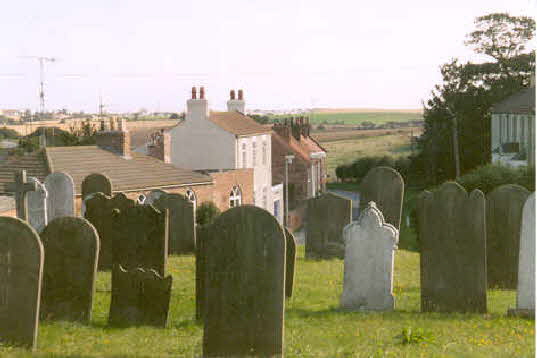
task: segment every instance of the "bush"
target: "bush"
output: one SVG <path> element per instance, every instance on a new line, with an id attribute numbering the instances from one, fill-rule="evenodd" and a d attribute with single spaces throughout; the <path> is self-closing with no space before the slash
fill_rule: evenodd
<path id="1" fill-rule="evenodd" d="M 388 156 L 379 157 L 375 156 L 373 157 L 365 157 L 357 159 L 349 165 L 340 165 L 335 170 L 337 178 L 343 181 L 349 180 L 358 181 L 362 179 L 373 168 L 381 166 L 387 166 L 396 169 L 403 177 L 406 181 L 408 176 L 411 174 L 411 161 L 407 158 L 401 158 L 395 159 Z"/>
<path id="2" fill-rule="evenodd" d="M 522 186 L 531 191 L 535 191 L 535 168 L 525 167 L 514 168 L 509 166 L 496 164 L 490 164 L 488 165 L 479 167 L 457 179 L 457 182 L 461 184 L 469 192 L 470 192 L 477 188 L 486 194 L 498 186 L 506 184 L 517 184 Z"/>
<path id="3" fill-rule="evenodd" d="M 196 210 L 196 223 L 201 226 L 210 224 L 220 215 L 220 211 L 213 202 L 203 202 Z"/>

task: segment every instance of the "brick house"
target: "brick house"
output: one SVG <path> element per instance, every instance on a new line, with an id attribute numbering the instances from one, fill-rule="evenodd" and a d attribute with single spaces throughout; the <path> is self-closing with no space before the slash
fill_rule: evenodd
<path id="1" fill-rule="evenodd" d="M 76 202 L 76 211 L 80 213 L 81 201 L 81 183 L 86 176 L 92 173 L 102 173 L 110 178 L 114 192 L 124 192 L 129 198 L 136 199 L 155 189 L 161 189 L 171 193 L 180 193 L 185 195 L 196 204 L 208 201 L 214 202 L 221 212 L 236 204 L 253 204 L 253 171 L 249 169 L 241 169 L 216 172 L 199 172 L 174 166 L 168 162 L 130 150 L 130 136 L 124 120 L 112 120 L 108 126 L 101 121 L 101 129 L 96 135 L 97 146 L 50 147 L 19 157 L 9 157 L 0 168 L 0 194 L 9 194 L 6 189 L 6 184 L 13 181 L 13 175 L 16 170 L 26 169 L 29 176 L 34 176 L 41 181 L 51 172 L 65 172 L 72 176 L 75 184 Z"/>

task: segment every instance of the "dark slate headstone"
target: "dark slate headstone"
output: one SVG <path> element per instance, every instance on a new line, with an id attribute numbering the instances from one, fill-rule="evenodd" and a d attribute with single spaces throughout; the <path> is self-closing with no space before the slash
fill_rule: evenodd
<path id="1" fill-rule="evenodd" d="M 481 191 L 475 189 L 469 196 L 462 186 L 453 182 L 447 182 L 434 192 L 424 191 L 420 196 L 418 204 L 420 248 L 421 300 L 421 311 L 426 312 L 486 312 L 486 294 L 487 284 L 486 259 L 485 197 Z"/>
<path id="2" fill-rule="evenodd" d="M 113 215 L 116 221 L 116 228 L 112 243 L 113 251 L 113 260 L 114 264 L 119 264 L 126 269 L 130 270 L 139 267 L 156 270 L 160 275 L 164 276 L 168 250 L 168 226 L 167 213 L 159 211 L 150 205 L 140 205 L 136 205 L 122 210 L 117 210 Z"/>
<path id="3" fill-rule="evenodd" d="M 367 208 L 368 203 L 372 201 L 376 203 L 378 209 L 383 213 L 386 223 L 393 225 L 396 229 L 400 229 L 404 191 L 404 182 L 402 176 L 393 168 L 380 166 L 371 169 L 363 179 L 360 184 L 360 213 Z"/>
<path id="4" fill-rule="evenodd" d="M 118 225 L 117 220 L 114 214 L 116 210 L 121 211 L 136 205 L 135 201 L 127 198 L 124 194 L 118 193 L 112 198 L 101 193 L 94 193 L 84 200 L 86 206 L 85 217 L 96 229 L 98 233 L 100 242 L 98 265 L 99 270 L 109 270 L 112 268 L 113 250 L 113 241 L 115 236 L 117 236 Z"/>
<path id="5" fill-rule="evenodd" d="M 99 246 L 99 238 L 96 230 L 86 219 L 74 217 L 59 217 L 50 222 L 45 228 L 41 236 L 45 252 L 43 283 L 41 301 L 41 317 L 45 319 L 89 322 L 91 318 L 92 305 L 95 288 L 95 284 Z"/>
<path id="6" fill-rule="evenodd" d="M 309 198 L 307 206 L 307 220 L 306 225 L 305 251 L 307 259 L 344 257 L 343 228 L 352 222 L 352 201 L 332 193 L 326 193 L 319 197 L 310 199 Z"/>
<path id="7" fill-rule="evenodd" d="M 161 211 L 168 210 L 169 220 L 168 234 L 169 236 L 169 254 L 179 254 L 194 253 L 196 244 L 195 225 L 195 216 L 193 204 L 184 196 L 180 194 L 164 194 L 159 195 L 158 199 L 154 200 L 152 205 Z"/>
<path id="8" fill-rule="evenodd" d="M 508 184 L 500 186 L 488 194 L 486 198 L 487 251 L 487 274 L 488 286 L 492 288 L 495 287 L 512 289 L 516 289 L 517 285 L 518 261 L 520 231 L 522 219 L 522 212 L 524 204 L 529 196 L 530 192 L 521 186 Z"/>
<path id="9" fill-rule="evenodd" d="M 102 193 L 111 197 L 112 193 L 112 184 L 110 179 L 106 176 L 102 174 L 95 173 L 87 176 L 83 181 L 81 185 L 82 193 L 82 199 L 86 198 L 89 194 L 98 193 Z"/>
<path id="10" fill-rule="evenodd" d="M 0 217 L 0 341 L 16 345 L 21 345 L 34 349 L 37 343 L 39 311 L 40 307 L 40 295 L 44 254 L 42 245 L 37 232 L 25 222 L 19 219 L 8 217 Z"/>
<path id="11" fill-rule="evenodd" d="M 197 238 L 196 247 L 196 252 L 195 257 L 196 261 L 195 266 L 196 270 L 195 283 L 196 309 L 196 320 L 201 320 L 203 316 L 204 312 L 205 292 L 205 256 L 204 243 L 206 242 L 207 232 L 207 226 L 197 225 L 196 228 L 196 234 Z"/>
<path id="12" fill-rule="evenodd" d="M 167 322 L 171 294 L 172 276 L 162 277 L 154 270 L 149 270 L 138 268 L 129 271 L 124 269 L 119 265 L 115 265 L 112 274 L 112 293 L 109 317 L 109 324 L 115 326 L 133 326 L 145 325 L 161 327 L 165 327 Z"/>
<path id="13" fill-rule="evenodd" d="M 284 231 L 286 239 L 286 259 L 285 292 L 286 297 L 292 297 L 294 282 L 295 271 L 296 249 L 296 242 L 293 234 L 289 232 L 287 228 L 284 228 Z"/>
<path id="14" fill-rule="evenodd" d="M 207 235 L 204 239 L 206 278 L 205 286 L 206 303 L 204 307 L 204 322 L 203 353 L 204 357 L 231 357 L 244 356 L 281 357 L 283 353 L 284 304 L 285 286 L 285 235 L 282 228 L 274 217 L 265 210 L 251 206 L 240 206 L 226 211 L 207 228 Z"/>

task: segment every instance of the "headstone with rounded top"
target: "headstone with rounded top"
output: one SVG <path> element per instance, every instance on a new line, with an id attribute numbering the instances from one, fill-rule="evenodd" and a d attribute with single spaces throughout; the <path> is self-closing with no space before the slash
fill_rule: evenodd
<path id="1" fill-rule="evenodd" d="M 434 192 L 423 191 L 418 200 L 418 215 L 420 246 L 421 306 L 423 312 L 463 312 L 485 313 L 487 309 L 486 234 L 485 219 L 485 197 L 481 191 L 475 190 L 468 194 L 464 188 L 457 183 L 447 182 Z"/>
<path id="2" fill-rule="evenodd" d="M 58 217 L 67 216 L 75 216 L 75 201 L 74 203 L 75 196 L 74 181 L 70 175 L 62 172 L 55 172 L 48 175 L 45 179 L 45 185 L 48 191 L 47 209 L 49 218 L 49 222 Z"/>
<path id="3" fill-rule="evenodd" d="M 295 271 L 296 249 L 296 242 L 294 236 L 288 229 L 284 227 L 284 231 L 286 240 L 286 265 L 285 286 L 286 298 L 292 297 L 293 292 Z"/>
<path id="4" fill-rule="evenodd" d="M 89 194 L 96 193 L 100 192 L 111 197 L 112 193 L 112 184 L 110 179 L 105 175 L 97 173 L 94 173 L 87 176 L 83 181 L 81 185 L 82 195 L 82 199 L 86 198 Z"/>
<path id="5" fill-rule="evenodd" d="M 0 342 L 24 346 L 34 349 L 37 343 L 40 302 L 40 295 L 44 255 L 42 244 L 37 232 L 25 222 L 17 218 L 5 217 L 0 217 Z"/>
<path id="6" fill-rule="evenodd" d="M 91 318 L 91 313 L 94 294 L 99 246 L 99 239 L 96 229 L 84 218 L 66 216 L 54 219 L 46 226 L 41 236 L 45 252 L 44 272 L 41 303 L 41 317 L 45 319 L 89 322 Z"/>
<path id="7" fill-rule="evenodd" d="M 28 204 L 28 221 L 31 226 L 39 233 L 43 230 L 46 225 L 48 221 L 47 203 L 47 199 L 49 196 L 46 188 L 37 178 L 33 177 L 29 177 L 28 180 L 35 183 L 37 187 L 37 190 L 28 192 L 27 196 Z"/>
<path id="8" fill-rule="evenodd" d="M 530 192 L 521 186 L 517 185 L 507 184 L 496 188 L 486 196 L 487 254 L 487 278 L 489 287 L 516 289 L 517 283 L 518 262 L 520 233 L 523 207 Z"/>
<path id="9" fill-rule="evenodd" d="M 180 194 L 175 194 L 161 193 L 156 200 L 152 201 L 153 206 L 161 211 L 167 210 L 169 214 L 168 226 L 169 242 L 169 254 L 179 254 L 194 253 L 196 244 L 195 219 L 194 205 L 186 197 Z"/>

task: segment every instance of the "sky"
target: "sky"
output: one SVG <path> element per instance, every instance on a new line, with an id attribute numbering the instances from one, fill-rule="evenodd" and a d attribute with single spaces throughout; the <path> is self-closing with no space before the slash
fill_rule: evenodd
<path id="1" fill-rule="evenodd" d="M 73 111 L 98 112 L 99 96 L 109 112 L 123 112 L 139 110 L 177 112 L 183 111 L 193 86 L 204 86 L 212 110 L 223 110 L 231 89 L 243 89 L 247 109 L 277 109 L 318 107 L 421 108 L 434 85 L 440 82 L 440 66 L 455 57 L 465 61 L 484 61 L 483 57 L 475 54 L 464 43 L 467 34 L 473 30 L 475 18 L 493 12 L 507 12 L 512 15 L 534 15 L 537 0 L 454 0 L 448 1 L 412 0 L 403 1 L 303 0 L 95 0 L 82 2 L 69 0 L 5 1 L 0 7 L 3 17 L 0 23 L 0 108 L 39 109 L 39 65 L 37 60 L 26 56 L 43 56 L 58 58 L 45 66 L 46 106 L 47 110 L 63 108 Z"/>

